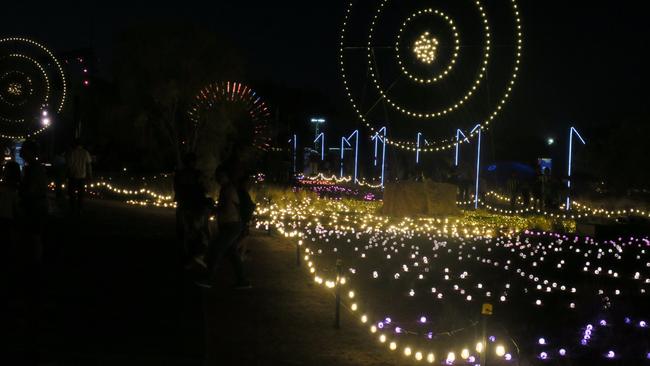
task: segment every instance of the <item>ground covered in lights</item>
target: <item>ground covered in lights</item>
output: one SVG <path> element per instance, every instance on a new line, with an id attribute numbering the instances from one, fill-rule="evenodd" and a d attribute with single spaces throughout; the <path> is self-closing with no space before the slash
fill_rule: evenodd
<path id="1" fill-rule="evenodd" d="M 500 216 L 484 213 L 469 213 L 453 218 L 415 218 L 393 219 L 374 214 L 381 203 L 346 200 L 308 199 L 286 200 L 260 208 L 258 225 L 273 227 L 295 242 L 315 282 L 335 291 L 338 279 L 344 306 L 354 313 L 381 347 L 417 361 L 439 364 L 482 364 L 486 360 L 492 364 L 525 363 L 580 364 L 643 364 L 650 358 L 650 310 L 647 291 L 650 287 L 650 242 L 645 236 L 604 241 L 530 228 L 540 226 L 534 217 Z M 481 315 L 484 302 L 493 305 L 493 315 Z M 569 232 L 572 225 L 562 223 Z"/>

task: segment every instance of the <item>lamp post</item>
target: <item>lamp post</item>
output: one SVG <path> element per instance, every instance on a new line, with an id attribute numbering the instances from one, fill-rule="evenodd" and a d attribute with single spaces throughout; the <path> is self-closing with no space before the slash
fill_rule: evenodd
<path id="1" fill-rule="evenodd" d="M 374 165 L 377 166 L 378 150 L 378 144 L 381 143 L 382 145 L 382 156 L 381 179 L 381 186 L 383 189 L 384 185 L 385 162 L 386 144 L 386 131 L 387 133 L 386 127 L 382 127 L 382 128 L 378 130 L 372 138 L 375 144 L 374 147 Z"/>
<path id="2" fill-rule="evenodd" d="M 320 125 L 326 122 L 327 121 L 323 118 L 319 117 L 314 117 L 310 119 L 310 122 L 315 125 L 315 135 L 313 136 L 319 136 L 319 125 Z M 316 141 L 313 142 L 316 143 Z"/>
<path id="3" fill-rule="evenodd" d="M 579 139 L 583 145 L 587 143 L 585 141 L 579 133 L 574 127 L 570 127 L 569 136 L 568 164 L 567 188 L 568 189 L 567 194 L 565 207 L 568 212 L 570 209 L 570 198 L 571 184 L 572 162 L 572 157 L 573 153 L 572 151 L 573 139 L 574 133 Z"/>
<path id="4" fill-rule="evenodd" d="M 472 134 L 478 130 L 477 156 L 476 165 L 476 170 L 475 193 L 475 209 L 478 209 L 479 191 L 480 166 L 481 145 L 481 141 L 482 129 L 480 124 L 477 124 L 469 133 Z"/>

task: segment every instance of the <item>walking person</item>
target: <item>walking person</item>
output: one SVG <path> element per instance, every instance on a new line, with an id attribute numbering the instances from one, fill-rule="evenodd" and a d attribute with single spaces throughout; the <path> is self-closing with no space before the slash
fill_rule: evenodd
<path id="1" fill-rule="evenodd" d="M 28 261 L 36 265 L 41 265 L 43 254 L 43 236 L 45 232 L 49 213 L 49 204 L 47 196 L 47 178 L 45 169 L 39 160 L 39 147 L 34 141 L 28 140 L 23 143 L 21 154 L 26 163 L 23 172 L 23 178 L 19 190 L 20 197 L 24 214 L 23 230 L 26 243 L 27 257 Z"/>
<path id="2" fill-rule="evenodd" d="M 249 235 L 249 227 L 255 211 L 256 205 L 249 194 L 250 180 L 248 175 L 242 175 L 237 184 L 237 191 L 240 204 L 239 208 L 242 225 L 241 232 L 237 240 L 237 251 L 242 261 L 246 261 L 248 254 L 247 243 L 244 239 Z"/>
<path id="3" fill-rule="evenodd" d="M 197 156 L 193 153 L 188 153 L 183 158 L 183 167 L 175 173 L 174 180 L 174 186 L 175 200 L 177 204 L 176 210 L 177 228 L 179 238 L 182 244 L 185 268 L 190 268 L 194 262 L 206 268 L 203 258 L 208 245 L 209 236 L 208 223 L 209 210 L 212 205 L 207 197 L 206 190 L 201 178 L 201 172 L 196 168 Z"/>
<path id="4" fill-rule="evenodd" d="M 19 208 L 19 189 L 21 181 L 21 174 L 19 165 L 13 161 L 8 161 L 2 168 L 0 176 L 0 233 L 7 241 L 3 244 L 1 249 L 3 258 L 11 258 L 16 248 L 17 234 L 16 227 Z"/>
<path id="5" fill-rule="evenodd" d="M 67 154 L 66 159 L 68 178 L 68 191 L 70 203 L 70 208 L 72 213 L 77 215 L 81 213 L 85 191 L 85 186 L 86 182 L 92 179 L 92 159 L 89 152 L 82 146 L 79 139 L 75 139 L 73 142 L 72 148 Z"/>
<path id="6" fill-rule="evenodd" d="M 228 256 L 235 272 L 236 280 L 235 288 L 242 289 L 251 288 L 250 282 L 246 279 L 241 258 L 237 250 L 237 239 L 241 235 L 242 225 L 239 196 L 235 184 L 239 178 L 239 169 L 234 166 L 229 169 L 217 168 L 216 177 L 221 187 L 220 190 L 217 208 L 217 214 L 218 232 L 216 237 L 209 247 L 206 262 L 208 266 L 208 274 L 206 278 L 196 282 L 199 287 L 210 288 L 214 286 L 216 282 L 219 268 L 224 257 Z"/>

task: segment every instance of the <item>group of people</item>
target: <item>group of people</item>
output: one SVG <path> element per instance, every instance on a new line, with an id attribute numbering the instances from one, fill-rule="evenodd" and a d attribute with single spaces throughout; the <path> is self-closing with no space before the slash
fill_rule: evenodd
<path id="1" fill-rule="evenodd" d="M 19 242 L 27 244 L 20 246 L 22 253 L 16 253 L 29 261 L 37 264 L 41 262 L 43 253 L 43 237 L 52 208 L 48 196 L 48 176 L 43 160 L 40 147 L 35 141 L 27 140 L 21 145 L 20 154 L 25 164 L 22 169 L 16 160 L 10 157 L 2 164 L 0 175 L 0 235 L 11 244 L 3 247 L 11 250 L 20 248 L 15 244 Z M 85 181 L 91 174 L 91 161 L 90 154 L 76 140 L 66 158 L 69 192 L 73 213 L 81 209 Z"/>
<path id="2" fill-rule="evenodd" d="M 236 275 L 236 288 L 250 288 L 251 285 L 245 274 L 243 264 L 247 254 L 244 238 L 248 235 L 248 226 L 255 210 L 255 205 L 248 192 L 248 176 L 242 172 L 237 163 L 229 163 L 217 168 L 214 178 L 220 187 L 217 205 L 209 198 L 203 174 L 197 167 L 197 156 L 190 152 L 183 158 L 183 167 L 175 173 L 174 182 L 175 201 L 177 202 L 177 228 L 182 244 L 187 269 L 197 266 L 202 269 L 202 278 L 195 283 L 204 288 L 213 288 L 218 278 L 220 265 L 226 257 L 230 260 Z M 217 232 L 213 234 L 210 229 L 209 219 L 212 214 L 216 214 Z"/>
<path id="3" fill-rule="evenodd" d="M 512 173 L 506 184 L 511 207 L 515 207 L 518 197 L 522 197 L 523 205 L 527 207 L 532 206 L 542 209 L 558 208 L 561 201 L 561 197 L 566 195 L 566 187 L 560 180 L 550 174 L 550 170 L 546 167 L 540 170 L 534 181 L 530 180 L 522 180 L 517 173 Z"/>

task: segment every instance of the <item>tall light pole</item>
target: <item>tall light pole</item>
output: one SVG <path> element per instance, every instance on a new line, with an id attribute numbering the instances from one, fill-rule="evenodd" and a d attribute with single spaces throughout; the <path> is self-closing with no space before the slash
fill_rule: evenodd
<path id="1" fill-rule="evenodd" d="M 478 209 L 479 191 L 480 166 L 481 145 L 481 141 L 482 129 L 480 124 L 477 124 L 469 133 L 472 134 L 478 130 L 477 156 L 476 165 L 476 170 L 475 193 L 475 209 Z"/>
<path id="2" fill-rule="evenodd" d="M 359 133 L 357 129 L 348 137 L 342 137 L 341 142 L 341 158 L 340 177 L 343 177 L 344 153 L 345 149 L 345 145 L 352 147 L 350 140 L 355 136 L 355 153 L 354 176 L 354 183 L 358 182 L 357 178 L 358 170 L 358 155 Z"/>
<path id="3" fill-rule="evenodd" d="M 455 166 L 457 167 L 459 164 L 459 155 L 460 135 L 462 135 L 464 139 L 467 139 L 466 135 L 459 129 L 457 129 L 456 134 L 455 154 Z"/>
<path id="4" fill-rule="evenodd" d="M 293 151 L 293 173 L 295 176 L 296 172 L 296 164 L 297 144 L 297 135 L 295 134 L 293 134 L 293 138 L 291 139 L 289 139 L 289 143 L 292 143 Z"/>
<path id="5" fill-rule="evenodd" d="M 419 164 L 420 143 L 420 139 L 422 135 L 423 134 L 419 132 L 417 133 L 416 150 L 416 164 Z"/>
<path id="6" fill-rule="evenodd" d="M 378 144 L 381 143 L 382 145 L 382 156 L 381 179 L 381 186 L 383 189 L 384 185 L 385 164 L 386 142 L 386 136 L 387 132 L 386 127 L 382 127 L 382 128 L 378 130 L 372 138 L 375 144 L 374 149 L 374 165 L 377 166 L 378 152 Z"/>
<path id="7" fill-rule="evenodd" d="M 574 133 L 579 139 L 583 145 L 587 143 L 585 141 L 579 133 L 574 127 L 570 127 L 569 136 L 568 164 L 567 188 L 568 189 L 567 193 L 566 202 L 565 206 L 567 211 L 570 210 L 570 197 L 571 185 L 572 163 L 573 152 L 572 151 L 573 139 Z"/>
<path id="8" fill-rule="evenodd" d="M 321 160 L 324 160 L 325 154 L 324 156 L 325 146 L 325 136 L 323 132 L 319 133 L 314 141 L 315 146 L 316 145 L 318 141 L 319 139 L 321 143 Z"/>

